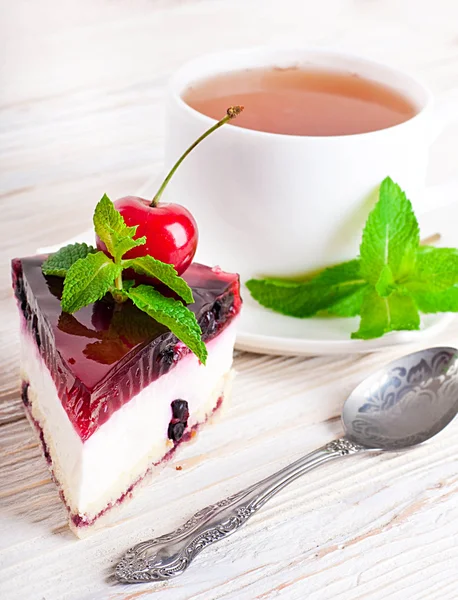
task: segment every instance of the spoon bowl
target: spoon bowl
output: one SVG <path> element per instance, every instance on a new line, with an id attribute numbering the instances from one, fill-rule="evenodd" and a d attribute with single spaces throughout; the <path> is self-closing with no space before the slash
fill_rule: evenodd
<path id="1" fill-rule="evenodd" d="M 436 347 L 416 352 L 392 362 L 382 369 L 370 376 L 355 388 L 344 404 L 342 418 L 345 434 L 348 439 L 367 448 L 385 450 L 396 450 L 419 444 L 429 439 L 441 431 L 458 414 L 458 351 L 450 347 Z"/>

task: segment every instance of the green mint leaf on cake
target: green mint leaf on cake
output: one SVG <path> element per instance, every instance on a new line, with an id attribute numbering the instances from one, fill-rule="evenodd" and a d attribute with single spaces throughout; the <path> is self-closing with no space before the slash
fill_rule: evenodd
<path id="1" fill-rule="evenodd" d="M 352 334 L 352 339 L 371 339 L 383 336 L 383 335 L 392 331 L 407 330 L 418 330 L 420 327 L 420 321 L 419 312 L 414 300 L 410 297 L 397 292 L 392 293 L 389 297 L 380 297 L 375 290 L 367 290 L 361 306 L 361 319 L 358 331 Z"/>
<path id="2" fill-rule="evenodd" d="M 44 275 L 51 276 L 65 277 L 69 269 L 78 259 L 85 258 L 88 254 L 95 253 L 96 249 L 84 243 L 76 243 L 67 245 L 48 257 L 42 264 L 42 270 Z"/>
<path id="3" fill-rule="evenodd" d="M 112 237 L 113 246 L 113 250 L 112 254 L 115 261 L 119 263 L 124 255 L 130 250 L 134 248 L 146 244 L 146 237 L 142 237 L 137 239 L 134 239 L 130 237 L 125 237 L 121 236 L 115 232 L 113 232 Z"/>
<path id="4" fill-rule="evenodd" d="M 369 215 L 363 231 L 360 249 L 361 268 L 361 275 L 370 284 L 377 285 L 384 269 L 389 267 L 395 281 L 409 273 L 414 268 L 419 242 L 419 226 L 411 204 L 399 186 L 388 177 L 381 184 L 379 192 L 379 200 Z"/>
<path id="5" fill-rule="evenodd" d="M 116 250 L 116 246 L 120 244 L 123 239 L 132 239 L 136 232 L 137 227 L 128 227 L 125 222 L 122 216 L 115 208 L 113 204 L 105 193 L 96 206 L 93 219 L 95 231 L 98 236 L 106 246 L 110 254 L 115 258 Z"/>
<path id="6" fill-rule="evenodd" d="M 183 278 L 179 277 L 173 265 L 162 262 L 150 256 L 145 256 L 123 261 L 123 268 L 132 268 L 136 273 L 159 281 L 181 297 L 186 304 L 190 304 L 194 302 L 192 290 Z"/>
<path id="7" fill-rule="evenodd" d="M 107 293 L 114 282 L 121 272 L 121 266 L 116 264 L 102 252 L 98 252 L 94 254 L 89 254 L 84 258 L 79 259 L 70 267 L 65 278 L 63 292 L 61 301 L 62 311 L 70 313 L 74 313 L 83 307 L 100 299 Z"/>
<path id="8" fill-rule="evenodd" d="M 311 317 L 321 311 L 330 310 L 347 298 L 348 304 L 346 310 L 352 312 L 349 299 L 366 285 L 359 272 L 359 260 L 353 260 L 325 269 L 316 276 L 309 280 L 301 282 L 277 279 L 249 280 L 246 284 L 252 296 L 261 304 L 285 315 L 303 318 Z"/>
<path id="9" fill-rule="evenodd" d="M 93 219 L 95 231 L 98 236 L 106 246 L 108 251 L 116 262 L 120 262 L 123 256 L 130 250 L 136 247 L 146 244 L 146 237 L 134 239 L 137 230 L 137 226 L 128 227 L 125 222 L 123 217 L 115 208 L 113 204 L 106 194 L 105 194 L 96 206 Z"/>
<path id="10" fill-rule="evenodd" d="M 134 286 L 136 282 L 133 280 L 122 280 L 122 288 L 119 288 L 114 285 L 110 286 L 109 291 L 113 297 L 116 302 L 122 303 L 128 301 L 128 292 L 130 288 Z"/>
<path id="11" fill-rule="evenodd" d="M 136 306 L 158 322 L 164 325 L 196 355 L 203 364 L 206 364 L 207 354 L 207 349 L 201 338 L 202 332 L 194 314 L 179 301 L 169 297 L 165 297 L 151 286 L 145 285 L 140 285 L 130 289 L 128 293 L 129 297 Z"/>
<path id="12" fill-rule="evenodd" d="M 201 339 L 202 333 L 194 314 L 182 302 L 165 296 L 154 287 L 155 283 L 166 286 L 187 304 L 192 304 L 194 300 L 191 288 L 184 279 L 179 276 L 173 265 L 162 262 L 148 255 L 123 260 L 124 255 L 131 250 L 146 243 L 146 237 L 133 239 L 138 226 L 127 227 L 123 217 L 116 209 L 108 197 L 104 195 L 95 207 L 94 220 L 95 232 L 106 247 L 107 254 L 84 244 L 75 244 L 64 248 L 44 261 L 42 269 L 44 274 L 57 275 L 65 278 L 61 302 L 64 313 L 73 313 L 84 307 L 97 301 L 109 292 L 116 303 L 125 303 L 130 299 L 144 314 L 149 323 L 155 328 L 163 326 L 168 328 L 205 364 L 207 353 L 205 345 Z M 109 346 L 104 360 L 112 360 L 124 349 L 104 339 L 91 345 L 89 352 L 94 360 L 101 356 Z M 125 269 L 150 279 L 151 285 L 138 285 L 136 280 L 123 281 L 122 274 Z M 63 326 L 75 326 L 75 322 L 62 321 Z"/>

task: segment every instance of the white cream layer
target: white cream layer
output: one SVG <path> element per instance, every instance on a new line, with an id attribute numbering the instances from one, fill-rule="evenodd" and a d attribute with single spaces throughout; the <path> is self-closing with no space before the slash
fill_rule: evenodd
<path id="1" fill-rule="evenodd" d="M 117 501 L 131 484 L 144 475 L 151 464 L 160 461 L 173 445 L 167 437 L 168 425 L 172 417 L 171 402 L 176 399 L 183 399 L 188 402 L 190 415 L 188 427 L 204 421 L 211 413 L 224 390 L 230 377 L 235 337 L 235 323 L 231 323 L 225 330 L 207 345 L 208 353 L 207 366 L 202 366 L 194 354 L 187 355 L 169 372 L 150 384 L 117 411 L 84 444 L 76 432 L 61 404 L 56 388 L 49 371 L 38 352 L 35 341 L 23 331 L 21 343 L 21 364 L 24 380 L 29 382 L 29 397 L 32 415 L 43 430 L 44 438 L 52 459 L 54 473 L 61 487 L 72 513 L 94 517 L 108 505 Z"/>

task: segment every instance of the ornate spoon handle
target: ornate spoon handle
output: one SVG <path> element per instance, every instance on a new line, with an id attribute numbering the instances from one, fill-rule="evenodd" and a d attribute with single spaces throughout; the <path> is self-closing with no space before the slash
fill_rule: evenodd
<path id="1" fill-rule="evenodd" d="M 344 438 L 340 438 L 305 456 L 269 477 L 246 489 L 215 504 L 209 506 L 199 511 L 181 527 L 170 533 L 154 539 L 140 543 L 128 550 L 116 568 L 116 576 L 119 581 L 127 583 L 135 583 L 164 580 L 180 575 L 185 571 L 195 557 L 207 546 L 229 536 L 236 531 L 272 497 L 287 485 L 305 473 L 333 459 L 360 451 L 364 448 Z"/>

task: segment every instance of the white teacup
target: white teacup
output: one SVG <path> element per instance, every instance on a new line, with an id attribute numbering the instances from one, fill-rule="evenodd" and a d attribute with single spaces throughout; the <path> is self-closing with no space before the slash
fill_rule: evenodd
<path id="1" fill-rule="evenodd" d="M 416 208 L 420 208 L 425 179 L 429 147 L 434 138 L 433 99 L 429 90 L 408 74 L 372 61 L 345 53 L 315 49 L 281 49 L 267 48 L 208 55 L 184 65 L 172 79 L 169 89 L 165 163 L 168 169 L 186 148 L 215 121 L 187 106 L 180 95 L 189 85 L 208 76 L 248 68 L 271 66 L 306 66 L 351 72 L 387 85 L 405 95 L 417 108 L 417 114 L 409 120 L 393 127 L 369 133 L 324 137 L 297 136 L 267 133 L 226 125 L 203 142 L 184 162 L 169 185 L 164 200 L 182 203 L 190 209 L 198 221 L 200 236 L 198 259 L 239 272 L 244 280 L 250 277 L 266 275 L 283 276 L 296 275 L 355 257 L 358 253 L 361 231 L 381 181 L 388 175 L 404 189 Z"/>

